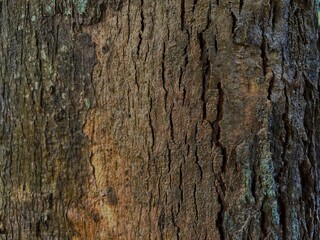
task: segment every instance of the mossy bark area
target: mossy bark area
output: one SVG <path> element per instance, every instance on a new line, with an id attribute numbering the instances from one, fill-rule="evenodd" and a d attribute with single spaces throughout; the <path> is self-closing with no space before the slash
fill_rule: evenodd
<path id="1" fill-rule="evenodd" d="M 280 0 L 150 1 L 145 0 L 81 1 L 0 1 L 0 125 L 0 238 L 5 239 L 316 239 L 319 235 L 319 158 L 320 154 L 319 115 L 319 58 L 317 28 L 317 1 Z"/>

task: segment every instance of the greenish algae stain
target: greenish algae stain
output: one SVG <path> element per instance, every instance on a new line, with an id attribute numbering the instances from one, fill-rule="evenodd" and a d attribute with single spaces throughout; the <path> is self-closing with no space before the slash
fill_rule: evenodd
<path id="1" fill-rule="evenodd" d="M 71 9 L 73 4 L 77 12 L 80 14 L 82 14 L 86 12 L 89 1 L 90 0 L 68 0 L 66 1 L 67 7 L 65 10 L 65 14 L 67 15 L 71 15 L 72 10 Z M 55 0 L 51 0 L 49 4 L 45 7 L 45 10 L 47 14 L 52 14 L 55 6 Z M 72 4 L 70 4 L 71 2 Z"/>
<path id="2" fill-rule="evenodd" d="M 265 148 L 262 155 L 262 159 L 260 163 L 260 170 L 262 175 L 261 177 L 261 181 L 263 193 L 267 198 L 267 200 L 265 203 L 265 208 L 269 210 L 271 210 L 273 221 L 275 225 L 279 225 L 280 223 L 279 207 L 276 198 L 276 193 L 275 191 L 276 187 L 276 183 L 274 178 L 273 175 L 274 170 L 272 160 L 271 153 Z"/>
<path id="3" fill-rule="evenodd" d="M 76 8 L 77 12 L 81 14 L 85 13 L 88 3 L 88 0 L 73 0 L 73 2 Z"/>
<path id="4" fill-rule="evenodd" d="M 51 0 L 50 2 L 45 8 L 46 13 L 52 15 L 54 11 L 53 11 L 55 7 L 55 0 Z"/>

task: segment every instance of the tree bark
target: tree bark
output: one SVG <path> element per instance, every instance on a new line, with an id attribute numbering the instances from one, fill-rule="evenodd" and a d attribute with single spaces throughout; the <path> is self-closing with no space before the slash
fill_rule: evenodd
<path id="1" fill-rule="evenodd" d="M 161 1 L 135 0 L 51 0 L 40 1 L 0 0 L 0 168 L 0 239 L 319 239 L 320 182 L 320 167 L 319 58 L 318 39 L 317 0 L 302 1 L 298 0 L 167 0 Z"/>

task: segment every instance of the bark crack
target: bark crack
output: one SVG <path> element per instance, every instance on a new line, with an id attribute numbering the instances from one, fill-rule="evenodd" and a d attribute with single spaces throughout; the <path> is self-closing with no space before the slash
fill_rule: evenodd
<path id="1" fill-rule="evenodd" d="M 195 143 L 196 141 L 195 145 L 196 143 L 195 150 L 195 157 L 196 161 L 195 162 L 198 167 L 200 174 L 200 181 L 202 181 L 203 177 L 203 170 L 200 164 L 200 159 L 198 153 L 198 144 L 196 140 Z M 198 130 L 198 124 L 196 124 L 195 129 L 195 138 L 197 138 Z"/>
<path id="2" fill-rule="evenodd" d="M 266 38 L 264 30 L 264 28 L 262 28 L 262 41 L 260 46 L 260 50 L 262 62 L 262 73 L 265 80 L 266 77 L 267 69 L 268 65 L 267 50 L 267 45 Z"/>
<path id="3" fill-rule="evenodd" d="M 232 34 L 236 33 L 235 32 L 236 27 L 237 23 L 237 18 L 233 11 L 231 10 L 232 24 Z"/>
<path id="4" fill-rule="evenodd" d="M 152 139 L 151 148 L 153 152 L 155 141 L 155 133 L 154 128 L 152 122 L 151 113 L 153 110 L 153 101 L 151 97 L 150 98 L 150 105 L 148 117 L 149 121 L 149 125 L 151 132 L 151 141 Z"/>
<path id="5" fill-rule="evenodd" d="M 200 53 L 200 58 L 202 65 L 202 91 L 201 95 L 202 105 L 202 116 L 203 120 L 205 120 L 207 116 L 207 106 L 206 97 L 207 85 L 210 79 L 211 69 L 211 63 L 209 57 L 209 51 L 206 40 L 204 34 L 209 28 L 211 23 L 211 16 L 210 18 L 211 10 L 211 4 L 209 4 L 207 16 L 207 22 L 204 30 L 199 33 L 198 34 L 198 39 L 200 47 L 201 55 Z"/>
<path id="6" fill-rule="evenodd" d="M 193 0 L 192 11 L 193 15 L 194 13 L 195 9 L 198 2 L 198 0 Z"/>
<path id="7" fill-rule="evenodd" d="M 139 87 L 140 89 L 139 85 L 138 74 L 137 62 L 135 61 L 134 65 L 134 69 L 135 71 L 134 76 L 135 84 L 137 87 L 138 93 L 139 91 Z"/>
<path id="8" fill-rule="evenodd" d="M 286 159 L 286 154 L 289 142 L 290 134 L 290 124 L 288 116 L 289 112 L 289 99 L 287 94 L 287 90 L 286 83 L 284 82 L 284 86 L 285 106 L 285 110 L 283 114 L 282 115 L 282 119 L 284 126 L 285 135 L 282 144 L 282 154 L 281 152 L 282 167 L 280 168 L 279 177 L 279 181 L 283 181 L 285 176 L 284 176 L 286 169 L 288 165 L 288 161 Z M 287 217 L 286 214 L 287 210 L 286 203 L 286 193 L 285 191 L 280 189 L 279 198 L 278 203 L 279 201 L 280 219 L 280 223 L 282 227 L 282 235 L 285 240 L 287 237 L 287 231 L 286 227 L 287 221 L 286 222 Z M 282 49 L 282 64 L 281 69 L 282 67 L 282 72 L 281 79 L 284 81 L 287 81 L 284 79 L 285 63 L 284 49 Z"/>
<path id="9" fill-rule="evenodd" d="M 170 136 L 173 143 L 175 143 L 174 132 L 174 127 L 172 114 L 173 110 L 173 105 L 170 110 L 169 116 L 170 130 Z"/>
<path id="10" fill-rule="evenodd" d="M 180 4 L 181 6 L 181 12 L 180 16 L 181 26 L 181 30 L 184 31 L 185 27 L 185 0 L 181 0 Z"/>
<path id="11" fill-rule="evenodd" d="M 272 97 L 272 93 L 274 86 L 275 80 L 274 75 L 272 72 L 272 76 L 269 82 L 268 90 L 268 94 L 267 99 L 271 101 L 272 100 L 271 95 Z"/>
<path id="12" fill-rule="evenodd" d="M 173 207 L 171 207 L 171 220 L 175 229 L 176 229 L 176 234 L 177 240 L 181 239 L 180 238 L 180 227 L 177 225 L 176 220 L 174 214 L 175 216 L 173 209 Z"/>
<path id="13" fill-rule="evenodd" d="M 171 161 L 172 163 L 171 154 L 171 150 L 169 146 L 169 144 L 167 141 L 167 148 L 168 154 L 167 152 L 168 160 L 168 173 L 170 173 L 171 169 Z"/>
<path id="14" fill-rule="evenodd" d="M 198 36 L 201 52 L 202 72 L 202 91 L 201 95 L 202 105 L 202 111 L 203 115 L 202 118 L 205 119 L 206 119 L 207 110 L 206 107 L 206 91 L 208 79 L 210 76 L 210 62 L 208 54 L 208 50 L 206 44 L 206 42 L 203 35 L 203 32 L 202 32 L 198 34 Z"/>
<path id="15" fill-rule="evenodd" d="M 219 176 L 217 176 L 217 180 L 219 184 L 219 187 L 217 187 L 218 197 L 218 202 L 220 205 L 220 211 L 218 212 L 218 216 L 216 220 L 216 227 L 218 228 L 221 239 L 225 239 L 225 234 L 223 225 L 224 213 L 225 209 L 224 207 L 223 200 L 225 193 L 225 185 L 222 174 L 226 171 L 227 157 L 227 152 L 225 147 L 221 144 L 220 139 L 221 131 L 220 122 L 223 118 L 224 93 L 223 88 L 222 90 L 221 82 L 219 82 L 217 88 L 218 88 L 219 96 L 218 104 L 217 109 L 217 115 L 216 120 L 213 124 L 213 129 L 215 129 L 216 135 L 214 140 L 215 142 L 215 146 L 220 148 L 221 150 L 222 160 L 222 164 Z"/>
<path id="16" fill-rule="evenodd" d="M 182 165 L 183 164 L 180 164 L 179 173 L 179 183 L 180 197 L 180 201 L 182 204 L 184 200 L 183 197 L 183 191 L 182 186 L 183 180 Z"/>
<path id="17" fill-rule="evenodd" d="M 244 0 L 240 0 L 239 5 L 239 16 L 241 12 L 244 4 Z"/>
<path id="18" fill-rule="evenodd" d="M 193 191 L 193 196 L 195 207 L 196 221 L 197 223 L 199 219 L 199 215 L 197 201 L 196 196 L 197 190 L 197 186 L 195 183 Z"/>
<path id="19" fill-rule="evenodd" d="M 140 17 L 141 21 L 140 24 L 141 26 L 139 34 L 139 40 L 137 48 L 137 56 L 140 56 L 140 50 L 142 42 L 142 37 L 145 27 L 145 22 L 144 24 L 145 20 L 144 13 L 143 7 L 144 9 L 144 0 L 141 0 L 140 9 Z"/>
<path id="20" fill-rule="evenodd" d="M 224 212 L 224 207 L 222 198 L 220 194 L 218 194 L 218 202 L 220 205 L 220 212 L 219 210 L 216 222 L 216 226 L 218 229 L 220 235 L 220 239 L 225 239 L 224 226 L 223 228 Z"/>
<path id="21" fill-rule="evenodd" d="M 166 76 L 165 78 L 166 70 L 165 60 L 166 58 L 166 44 L 164 41 L 163 45 L 162 56 L 161 68 L 161 72 L 162 86 L 165 92 L 164 101 L 165 99 L 165 109 L 167 109 L 167 102 L 168 92 L 166 86 Z"/>
<path id="22" fill-rule="evenodd" d="M 128 4 L 127 15 L 127 21 L 128 33 L 127 44 L 129 44 L 130 36 L 131 28 L 130 21 L 131 23 L 130 12 L 131 14 L 130 8 L 131 4 L 131 0 L 128 0 Z"/>

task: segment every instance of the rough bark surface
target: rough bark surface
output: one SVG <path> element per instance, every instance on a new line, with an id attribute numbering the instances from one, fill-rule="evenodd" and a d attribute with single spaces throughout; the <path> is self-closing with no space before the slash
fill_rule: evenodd
<path id="1" fill-rule="evenodd" d="M 139 0 L 51 0 L 40 1 L 0 0 L 0 197 L 0 239 L 319 239 L 320 183 L 320 165 L 319 60 L 316 0 L 167 0 L 161 1 Z"/>

